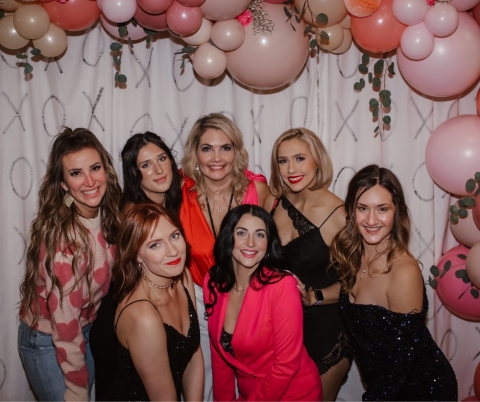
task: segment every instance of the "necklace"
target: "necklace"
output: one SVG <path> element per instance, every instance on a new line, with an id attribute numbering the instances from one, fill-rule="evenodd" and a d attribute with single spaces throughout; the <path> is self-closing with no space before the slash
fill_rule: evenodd
<path id="1" fill-rule="evenodd" d="M 166 289 L 172 286 L 174 282 L 173 279 L 171 279 L 169 284 L 164 286 L 158 285 L 151 281 L 147 276 L 143 269 L 141 270 L 141 274 L 143 278 L 147 283 L 150 289 L 152 286 L 158 289 Z"/>
<path id="2" fill-rule="evenodd" d="M 233 284 L 233 289 L 237 291 L 238 292 L 243 292 L 247 289 L 246 288 L 242 289 L 238 289 L 235 284 L 234 286 Z"/>
<path id="3" fill-rule="evenodd" d="M 206 195 L 205 193 L 205 198 L 207 206 L 207 209 L 214 237 L 215 239 L 217 236 L 213 220 L 209 202 L 207 193 Z M 233 200 L 233 190 L 232 190 L 230 199 L 227 212 L 229 212 L 231 208 Z M 221 208 L 218 208 L 218 211 L 221 211 Z"/>

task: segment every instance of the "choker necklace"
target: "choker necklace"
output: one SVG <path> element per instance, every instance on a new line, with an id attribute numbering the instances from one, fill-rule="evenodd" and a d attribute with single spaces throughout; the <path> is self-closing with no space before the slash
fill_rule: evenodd
<path id="1" fill-rule="evenodd" d="M 234 286 L 233 284 L 233 289 L 237 291 L 238 292 L 244 292 L 247 288 L 242 289 L 238 289 L 235 284 Z"/>
<path id="2" fill-rule="evenodd" d="M 205 193 L 205 197 L 207 208 L 208 213 L 214 237 L 215 239 L 217 236 L 213 220 L 209 202 L 207 193 L 206 195 Z M 233 199 L 233 190 L 232 190 L 230 199 L 228 207 L 227 214 L 230 210 L 232 205 Z M 219 212 L 221 212 L 221 208 L 217 208 Z"/>
<path id="3" fill-rule="evenodd" d="M 171 279 L 169 284 L 164 286 L 158 285 L 151 281 L 147 276 L 143 269 L 142 268 L 141 273 L 143 278 L 147 283 L 150 289 L 152 286 L 158 289 L 166 289 L 172 286 L 174 282 L 173 279 Z"/>

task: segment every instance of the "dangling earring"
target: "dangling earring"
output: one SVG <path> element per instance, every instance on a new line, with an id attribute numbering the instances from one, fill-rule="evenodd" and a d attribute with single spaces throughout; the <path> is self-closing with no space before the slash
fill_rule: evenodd
<path id="1" fill-rule="evenodd" d="M 140 270 L 141 272 L 142 268 L 142 262 L 138 261 L 137 260 L 138 265 L 137 266 L 138 270 Z"/>
<path id="2" fill-rule="evenodd" d="M 200 169 L 198 164 L 197 162 L 195 169 L 197 171 L 201 170 Z"/>
<path id="3" fill-rule="evenodd" d="M 67 192 L 66 193 L 63 199 L 63 203 L 69 208 L 70 208 L 74 200 L 74 198 L 69 194 L 71 193 Z"/>

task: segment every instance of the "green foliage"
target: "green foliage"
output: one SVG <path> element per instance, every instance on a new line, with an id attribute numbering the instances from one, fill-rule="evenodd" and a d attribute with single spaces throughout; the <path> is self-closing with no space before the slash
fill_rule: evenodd
<path id="1" fill-rule="evenodd" d="M 327 25 L 328 23 L 328 18 L 326 14 L 322 13 L 321 13 L 317 15 L 315 19 L 317 23 L 317 24 L 322 25 Z"/>
<path id="2" fill-rule="evenodd" d="M 468 193 L 474 193 L 473 196 L 466 196 L 459 199 L 458 204 L 458 208 L 456 205 L 452 205 L 449 207 L 450 217 L 450 222 L 454 224 L 458 224 L 459 219 L 464 219 L 468 217 L 468 210 L 476 205 L 476 201 L 475 197 L 480 196 L 480 172 L 476 172 L 473 178 L 468 179 L 465 184 L 465 188 Z"/>
<path id="3" fill-rule="evenodd" d="M 31 73 L 33 70 L 33 66 L 31 64 L 27 63 L 25 63 L 24 66 L 24 73 L 27 74 Z"/>
<path id="4" fill-rule="evenodd" d="M 31 54 L 34 56 L 39 56 L 41 54 L 41 50 L 37 48 L 33 48 L 31 51 Z"/>

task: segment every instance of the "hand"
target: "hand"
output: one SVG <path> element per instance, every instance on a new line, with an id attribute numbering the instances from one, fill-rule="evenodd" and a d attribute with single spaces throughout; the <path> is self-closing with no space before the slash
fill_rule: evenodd
<path id="1" fill-rule="evenodd" d="M 301 297 L 302 303 L 304 307 L 308 307 L 313 306 L 314 302 L 312 304 L 311 295 L 313 294 L 313 290 L 311 286 L 307 291 L 305 286 L 297 276 L 289 271 L 296 280 L 297 282 L 297 287 L 299 290 Z"/>

